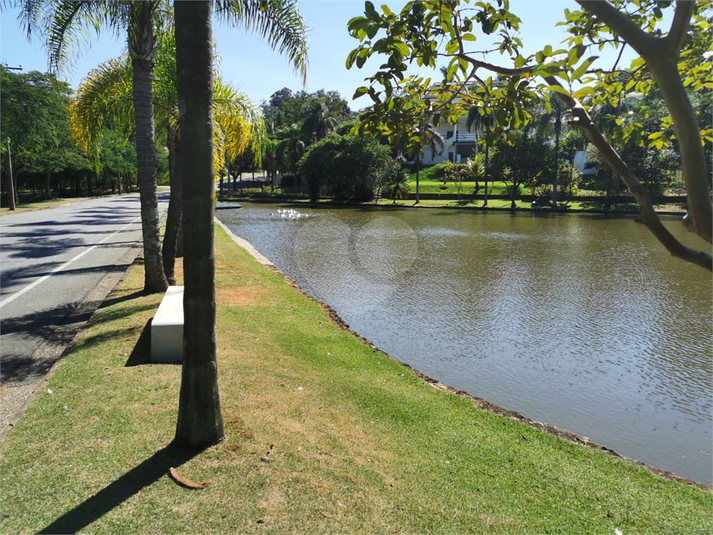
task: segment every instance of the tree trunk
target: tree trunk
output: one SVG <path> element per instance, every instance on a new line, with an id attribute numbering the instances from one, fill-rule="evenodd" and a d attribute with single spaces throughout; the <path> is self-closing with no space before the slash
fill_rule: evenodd
<path id="1" fill-rule="evenodd" d="M 416 200 L 415 204 L 418 204 L 420 200 L 420 159 L 418 155 L 416 158 Z"/>
<path id="2" fill-rule="evenodd" d="M 557 209 L 557 190 L 558 182 L 559 154 L 560 135 L 561 129 L 561 117 L 558 115 L 556 119 L 555 128 L 555 161 L 553 182 L 553 186 L 552 203 L 553 201 L 552 209 L 556 211 Z"/>
<path id="3" fill-rule="evenodd" d="M 483 207 L 487 207 L 488 203 L 488 183 L 489 161 L 489 140 L 490 139 L 486 138 L 485 153 L 485 169 L 484 192 L 484 202 Z M 489 135 L 490 132 L 489 129 L 486 135 Z"/>
<path id="4" fill-rule="evenodd" d="M 216 310 L 215 287 L 214 228 L 214 170 L 213 163 L 212 78 L 213 50 L 210 1 L 176 1 L 174 5 L 176 44 L 177 84 L 181 130 L 178 164 L 184 183 L 184 236 L 185 246 L 184 269 L 184 357 L 176 434 L 176 441 L 194 447 L 202 447 L 216 444 L 224 439 L 224 429 L 220 406 L 217 371 L 215 320 Z"/>
<path id="5" fill-rule="evenodd" d="M 168 127 L 169 171 L 169 175 L 171 194 L 169 203 L 162 251 L 164 271 L 169 284 L 175 284 L 175 261 L 177 249 L 178 237 L 182 223 L 182 207 L 183 199 L 182 190 L 183 190 L 181 178 L 176 163 L 179 140 L 179 135 L 177 129 L 169 123 Z"/>
<path id="6" fill-rule="evenodd" d="M 9 210 L 13 211 L 16 210 L 15 195 L 15 189 L 13 181 L 13 173 L 11 155 L 11 150 L 10 143 L 8 140 L 7 151 L 7 159 L 8 181 L 8 204 Z"/>
<path id="7" fill-rule="evenodd" d="M 152 83 L 153 77 L 153 59 L 156 41 L 154 33 L 154 25 L 152 7 L 149 2 L 138 2 L 132 5 L 132 29 L 130 29 L 129 48 L 132 61 L 133 77 L 133 94 L 135 125 L 135 140 L 137 160 L 138 182 L 140 198 L 145 269 L 144 291 L 148 293 L 164 292 L 168 285 L 163 269 L 160 235 L 157 190 Z"/>
<path id="8" fill-rule="evenodd" d="M 45 197 L 47 200 L 51 199 L 51 174 L 50 172 L 47 168 L 45 171 Z"/>

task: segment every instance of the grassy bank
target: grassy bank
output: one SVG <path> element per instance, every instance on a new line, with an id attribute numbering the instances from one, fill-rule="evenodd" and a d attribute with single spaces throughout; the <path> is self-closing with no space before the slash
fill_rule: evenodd
<path id="1" fill-rule="evenodd" d="M 119 291 L 115 292 L 0 449 L 1 533 L 59 532 L 126 533 L 372 533 L 376 532 L 575 533 L 700 533 L 713 531 L 713 495 L 683 483 L 659 478 L 642 468 L 478 408 L 473 400 L 434 389 L 414 373 L 369 346 L 331 320 L 323 308 L 301 294 L 277 274 L 258 264 L 217 228 L 216 248 L 220 387 L 227 437 L 222 444 L 201 452 L 183 452 L 169 447 L 175 428 L 181 367 L 144 364 L 148 347 L 143 332 L 161 297 L 141 295 L 142 267 L 135 267 Z M 171 466 L 190 479 L 212 483 L 201 491 L 181 488 L 167 476 Z"/>

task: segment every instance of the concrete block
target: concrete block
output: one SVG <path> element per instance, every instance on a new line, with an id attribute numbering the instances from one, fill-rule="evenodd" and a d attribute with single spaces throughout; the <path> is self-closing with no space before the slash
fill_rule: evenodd
<path id="1" fill-rule="evenodd" d="M 181 363 L 183 359 L 183 331 L 184 319 L 183 306 L 184 286 L 169 286 L 151 323 L 151 363 Z"/>

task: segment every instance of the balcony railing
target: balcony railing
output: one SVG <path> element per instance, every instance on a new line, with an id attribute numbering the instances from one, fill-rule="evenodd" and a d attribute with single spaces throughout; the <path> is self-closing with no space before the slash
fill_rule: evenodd
<path id="1" fill-rule="evenodd" d="M 448 140 L 452 143 L 476 143 L 476 135 L 473 133 L 465 133 L 457 132 Z"/>

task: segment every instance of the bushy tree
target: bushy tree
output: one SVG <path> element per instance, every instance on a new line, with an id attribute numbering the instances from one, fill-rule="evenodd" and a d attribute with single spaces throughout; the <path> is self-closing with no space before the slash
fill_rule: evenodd
<path id="1" fill-rule="evenodd" d="M 346 100 L 342 98 L 338 91 L 326 91 L 322 89 L 312 93 L 300 91 L 294 93 L 288 88 L 283 88 L 271 95 L 270 99 L 262 104 L 263 112 L 266 122 L 275 132 L 295 124 L 301 126 L 312 117 L 316 127 L 323 122 L 322 117 L 334 119 L 335 124 L 339 124 L 352 117 L 352 113 Z"/>
<path id="2" fill-rule="evenodd" d="M 20 188 L 33 186 L 39 178 L 47 199 L 52 195 L 52 178 L 62 172 L 67 180 L 73 181 L 86 176 L 91 167 L 72 140 L 67 121 L 71 90 L 68 84 L 57 80 L 54 75 L 35 71 L 24 73 L 15 73 L 0 66 L 0 89 L 2 93 L 2 113 L 0 117 L 0 134 L 6 164 L 9 147 L 12 161 L 14 179 Z M 8 167 L 4 164 L 3 171 L 9 174 Z M 75 185 L 75 194 L 80 193 Z"/>
<path id="3" fill-rule="evenodd" d="M 349 134 L 345 135 L 332 134 L 311 146 L 299 162 L 299 173 L 306 179 L 311 200 L 316 201 L 321 194 L 333 196 L 336 201 L 356 201 L 363 202 L 372 200 L 376 192 L 396 174 L 399 165 L 390 154 L 390 148 L 383 145 L 371 136 Z"/>
<path id="4" fill-rule="evenodd" d="M 495 151 L 491 161 L 491 171 L 502 180 L 507 182 L 511 200 L 511 210 L 516 208 L 515 200 L 523 187 L 532 187 L 542 182 L 551 184 L 550 173 L 552 159 L 551 155 L 552 149 L 544 139 L 529 129 L 521 129 L 511 135 L 509 139 L 503 138 L 497 143 Z"/>

